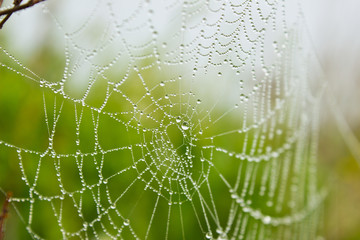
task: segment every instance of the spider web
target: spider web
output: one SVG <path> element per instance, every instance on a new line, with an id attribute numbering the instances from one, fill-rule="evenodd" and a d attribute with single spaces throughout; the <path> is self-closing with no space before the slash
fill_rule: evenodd
<path id="1" fill-rule="evenodd" d="M 37 72 L 28 67 L 1 46 L 1 96 L 3 119 L 0 134 L 1 164 L 9 169 L 1 180 L 1 189 L 14 192 L 11 201 L 30 236 L 36 239 L 315 239 L 319 234 L 324 193 L 319 187 L 316 164 L 319 102 L 320 95 L 309 85 L 308 56 L 301 32 L 301 13 L 296 2 L 271 1 L 164 1 L 155 3 L 148 1 L 69 1 L 68 11 L 63 11 L 54 3 L 43 3 L 38 9 L 51 25 L 52 33 L 63 47 L 60 63 L 62 73 Z M 30 110 L 32 118 L 19 120 L 16 114 Z M 30 138 L 12 137 L 11 133 L 27 131 Z M 17 105 L 7 108 L 9 99 L 16 99 Z"/>

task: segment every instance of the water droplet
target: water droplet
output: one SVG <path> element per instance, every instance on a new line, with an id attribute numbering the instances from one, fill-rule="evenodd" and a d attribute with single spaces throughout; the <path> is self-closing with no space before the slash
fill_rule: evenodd
<path id="1" fill-rule="evenodd" d="M 182 124 L 182 126 L 181 126 L 183 130 L 188 130 L 189 128 L 189 127 L 188 123 L 184 121 Z"/>
<path id="2" fill-rule="evenodd" d="M 207 238 L 205 239 L 212 239 L 212 234 L 213 233 L 210 232 L 206 233 L 205 237 Z"/>
<path id="3" fill-rule="evenodd" d="M 244 207 L 243 210 L 243 212 L 248 213 L 246 212 L 250 212 L 250 208 L 246 207 Z"/>
<path id="4" fill-rule="evenodd" d="M 165 84 L 162 80 L 160 83 L 160 87 L 161 85 L 162 87 L 166 85 Z"/>
<path id="5" fill-rule="evenodd" d="M 269 216 L 264 216 L 262 219 L 263 223 L 266 224 L 270 224 L 271 220 L 271 217 Z"/>
<path id="6" fill-rule="evenodd" d="M 199 99 L 197 99 L 197 104 L 200 104 L 201 102 L 201 100 Z"/>
<path id="7" fill-rule="evenodd" d="M 255 219 L 259 219 L 261 216 L 261 214 L 259 210 L 255 210 L 252 214 L 252 215 Z"/>
<path id="8" fill-rule="evenodd" d="M 276 48 L 278 47 L 278 45 L 277 41 L 274 41 L 273 43 L 273 47 Z"/>
<path id="9" fill-rule="evenodd" d="M 175 121 L 178 123 L 182 122 L 181 121 L 181 118 L 178 116 Z"/>
<path id="10" fill-rule="evenodd" d="M 130 224 L 130 220 L 129 219 L 125 219 L 124 221 L 124 225 L 127 226 L 131 225 Z"/>
<path id="11" fill-rule="evenodd" d="M 246 101 L 247 101 L 247 96 L 244 94 L 240 94 L 240 100 L 241 102 Z"/>
<path id="12" fill-rule="evenodd" d="M 218 72 L 218 76 L 222 76 L 222 72 Z"/>

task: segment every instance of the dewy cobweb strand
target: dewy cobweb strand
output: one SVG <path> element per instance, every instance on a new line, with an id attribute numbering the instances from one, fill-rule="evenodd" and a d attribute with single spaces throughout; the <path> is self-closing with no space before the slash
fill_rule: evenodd
<path id="1" fill-rule="evenodd" d="M 156 3 L 149 1 L 118 2 L 114 1 L 88 1 L 79 21 L 73 14 L 74 22 L 68 20 L 69 16 L 53 8 L 50 2 L 40 4 L 52 25 L 52 33 L 63 36 L 64 47 L 62 76 L 58 79 L 31 70 L 1 47 L 1 74 L 15 75 L 22 81 L 35 81 L 37 91 L 41 92 L 42 121 L 46 127 L 46 144 L 36 148 L 25 142 L 13 141 L 5 135 L 1 136 L 0 147 L 8 152 L 16 152 L 20 178 L 12 180 L 25 184 L 26 195 L 14 192 L 11 202 L 18 208 L 30 236 L 35 239 L 52 238 L 77 239 L 315 239 L 318 234 L 322 205 L 326 194 L 318 184 L 316 170 L 318 99 L 311 94 L 306 72 L 308 51 L 300 47 L 302 43 L 301 14 L 296 1 L 175 1 Z M 41 221 L 43 210 L 53 221 L 52 232 L 46 234 L 38 229 L 47 225 L 46 220 Z"/>

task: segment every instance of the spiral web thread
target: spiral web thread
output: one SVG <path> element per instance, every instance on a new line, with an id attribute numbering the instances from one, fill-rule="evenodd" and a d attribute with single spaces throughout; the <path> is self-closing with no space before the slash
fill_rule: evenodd
<path id="1" fill-rule="evenodd" d="M 87 1 L 88 13 L 78 26 L 44 3 L 41 7 L 44 15 L 51 20 L 53 29 L 63 37 L 64 53 L 62 76 L 57 79 L 41 76 L 25 66 L 5 49 L 1 47 L 1 74 L 15 74 L 20 79 L 35 83 L 37 91 L 41 92 L 41 123 L 46 140 L 37 149 L 10 142 L 5 134 L 1 136 L 1 149 L 15 155 L 19 179 L 8 177 L 13 181 L 20 182 L 27 191 L 23 194 L 15 192 L 11 200 L 31 237 L 37 239 L 315 239 L 319 233 L 324 195 L 319 187 L 316 167 L 319 97 L 311 95 L 307 70 L 308 53 L 301 46 L 301 16 L 296 2 L 271 1 L 165 1 L 158 3 L 147 1 L 118 2 Z M 46 233 L 43 229 L 51 223 L 52 233 Z M 49 220 L 42 219 L 41 210 L 47 213 Z M 6 184 L 2 182 L 1 189 L 8 190 Z"/>

